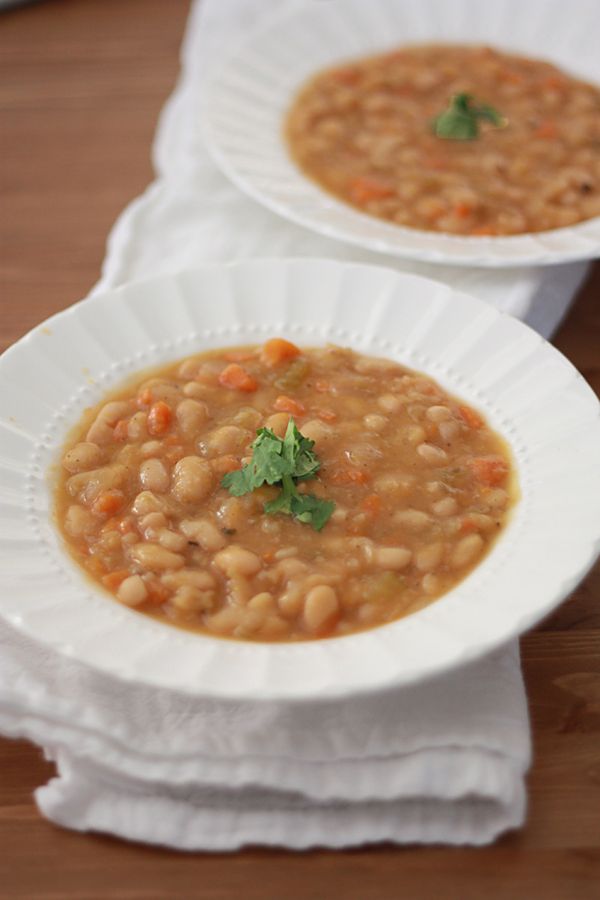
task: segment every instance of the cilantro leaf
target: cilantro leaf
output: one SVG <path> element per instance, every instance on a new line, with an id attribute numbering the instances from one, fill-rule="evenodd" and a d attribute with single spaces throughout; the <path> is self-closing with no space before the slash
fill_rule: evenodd
<path id="1" fill-rule="evenodd" d="M 448 108 L 434 119 L 433 128 L 436 136 L 444 139 L 461 140 L 472 140 L 477 138 L 479 134 L 479 127 L 478 120 L 483 119 L 489 121 L 497 127 L 504 127 L 507 123 L 503 116 L 491 106 L 486 104 L 480 105 L 475 104 L 473 96 L 466 93 L 453 94 Z"/>
<path id="2" fill-rule="evenodd" d="M 320 531 L 330 518 L 335 508 L 335 502 L 321 499 L 313 495 L 307 494 L 300 494 L 292 498 L 291 505 L 292 515 L 300 521 L 311 525 L 315 530 Z"/>
<path id="3" fill-rule="evenodd" d="M 264 504 L 264 513 L 271 515 L 279 513 L 290 515 L 299 521 L 310 525 L 316 530 L 321 530 L 329 519 L 336 504 L 308 494 L 300 494 L 297 489 L 297 482 L 314 477 L 320 468 L 320 463 L 313 450 L 314 442 L 302 435 L 295 425 L 294 419 L 290 418 L 283 440 L 265 427 L 257 431 L 257 437 L 251 446 L 252 460 L 240 470 L 228 473 L 223 476 L 221 483 L 234 496 L 241 496 L 267 484 L 280 486 L 280 495 Z"/>

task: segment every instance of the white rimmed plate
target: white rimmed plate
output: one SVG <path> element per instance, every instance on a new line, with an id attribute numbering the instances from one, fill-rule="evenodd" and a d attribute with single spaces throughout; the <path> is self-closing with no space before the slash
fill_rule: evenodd
<path id="1" fill-rule="evenodd" d="M 289 155 L 281 132 L 284 116 L 296 91 L 310 75 L 329 65 L 403 44 L 430 42 L 488 43 L 507 51 L 550 60 L 576 76 L 600 84 L 600 59 L 594 27 L 598 10 L 596 0 L 526 0 L 452 0 L 329 0 L 295 4 L 255 32 L 225 64 L 206 87 L 200 113 L 209 150 L 221 168 L 238 187 L 280 215 L 325 235 L 377 251 L 435 263 L 499 267 L 558 263 L 600 256 L 600 216 L 570 227 L 540 233 L 503 237 L 465 237 L 406 228 L 366 215 L 336 199 L 303 175 Z"/>
<path id="2" fill-rule="evenodd" d="M 214 266 L 125 286 L 73 307 L 33 330 L 0 358 L 0 616 L 28 636 L 69 657 L 125 679 L 217 697 L 288 698 L 336 696 L 415 681 L 476 658 L 528 628 L 562 600 L 590 566 L 600 547 L 600 418 L 598 401 L 581 376 L 555 349 L 527 327 L 475 299 L 430 280 L 377 267 L 316 260 L 264 261 Z M 287 645 L 234 642 L 180 631 L 122 606 L 84 576 L 65 551 L 52 520 L 51 468 L 56 464 L 66 435 L 87 407 L 135 371 L 212 347 L 260 341 L 279 334 L 309 346 L 332 340 L 371 354 L 383 355 L 430 374 L 450 390 L 482 410 L 513 448 L 522 495 L 510 524 L 484 562 L 455 589 L 420 612 L 386 626 L 344 638 Z"/>

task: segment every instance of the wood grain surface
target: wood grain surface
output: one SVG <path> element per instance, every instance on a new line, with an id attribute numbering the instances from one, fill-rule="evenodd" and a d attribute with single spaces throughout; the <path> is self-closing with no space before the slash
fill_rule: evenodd
<path id="1" fill-rule="evenodd" d="M 535 757 L 529 780 L 530 807 L 526 827 L 485 849 L 375 847 L 344 852 L 306 852 L 250 850 L 231 855 L 183 854 L 122 843 L 105 837 L 65 832 L 39 817 L 31 793 L 52 774 L 38 749 L 24 742 L 0 740 L 0 899 L 55 900 L 202 898 L 209 900 L 298 900 L 424 898 L 474 900 L 485 898 L 585 900 L 600 896 L 600 572 L 597 566 L 567 602 L 544 624 L 522 640 L 523 661 L 532 718 Z M 0 14 L 0 117 L 2 212 L 0 217 L 1 345 L 3 349 L 45 317 L 83 297 L 98 276 L 106 234 L 119 211 L 152 179 L 149 151 L 158 113 L 172 87 L 178 70 L 178 50 L 188 7 L 184 0 L 49 0 Z M 600 393 L 600 266 L 596 266 L 555 342 Z"/>

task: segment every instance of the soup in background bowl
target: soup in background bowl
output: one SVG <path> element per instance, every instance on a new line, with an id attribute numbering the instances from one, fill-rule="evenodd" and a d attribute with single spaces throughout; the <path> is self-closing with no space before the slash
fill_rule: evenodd
<path id="1" fill-rule="evenodd" d="M 547 62 L 504 53 L 487 46 L 433 44 L 401 47 L 397 50 L 350 61 L 315 74 L 298 93 L 287 115 L 286 134 L 290 154 L 305 174 L 335 196 L 370 215 L 410 228 L 469 236 L 513 235 L 562 228 L 600 215 L 600 88 L 572 77 Z"/>

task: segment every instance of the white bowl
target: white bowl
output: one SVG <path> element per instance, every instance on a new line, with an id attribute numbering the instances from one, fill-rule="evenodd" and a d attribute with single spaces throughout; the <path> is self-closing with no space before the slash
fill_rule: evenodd
<path id="1" fill-rule="evenodd" d="M 403 44 L 431 42 L 487 43 L 510 52 L 549 59 L 573 75 L 600 84 L 600 60 L 597 37 L 597 0 L 492 0 L 334 0 L 296 4 L 253 34 L 220 70 L 204 91 L 203 106 L 199 113 L 208 147 L 219 166 L 239 188 L 280 215 L 325 235 L 377 251 L 435 263 L 501 267 L 559 263 L 600 256 L 600 216 L 567 228 L 507 237 L 466 237 L 406 228 L 366 215 L 328 194 L 302 173 L 289 155 L 282 133 L 283 120 L 296 91 L 310 75 L 329 65 Z"/>
<path id="2" fill-rule="evenodd" d="M 584 380 L 563 356 L 528 327 L 473 298 L 434 281 L 382 268 L 318 260 L 279 260 L 213 266 L 124 286 L 64 311 L 29 333 L 0 359 L 0 616 L 21 632 L 52 649 L 117 677 L 212 697 L 292 698 L 337 696 L 416 681 L 483 655 L 534 624 L 568 594 L 593 562 L 600 545 L 600 421 L 598 401 Z M 234 642 L 178 630 L 122 606 L 86 577 L 65 551 L 52 520 L 52 471 L 67 433 L 85 410 L 132 372 L 209 348 L 260 341 L 281 334 L 308 346 L 331 340 L 370 354 L 382 355 L 423 371 L 482 411 L 513 448 L 522 495 L 508 527 L 484 561 L 457 587 L 425 609 L 386 626 L 346 637 L 290 645 Z"/>

